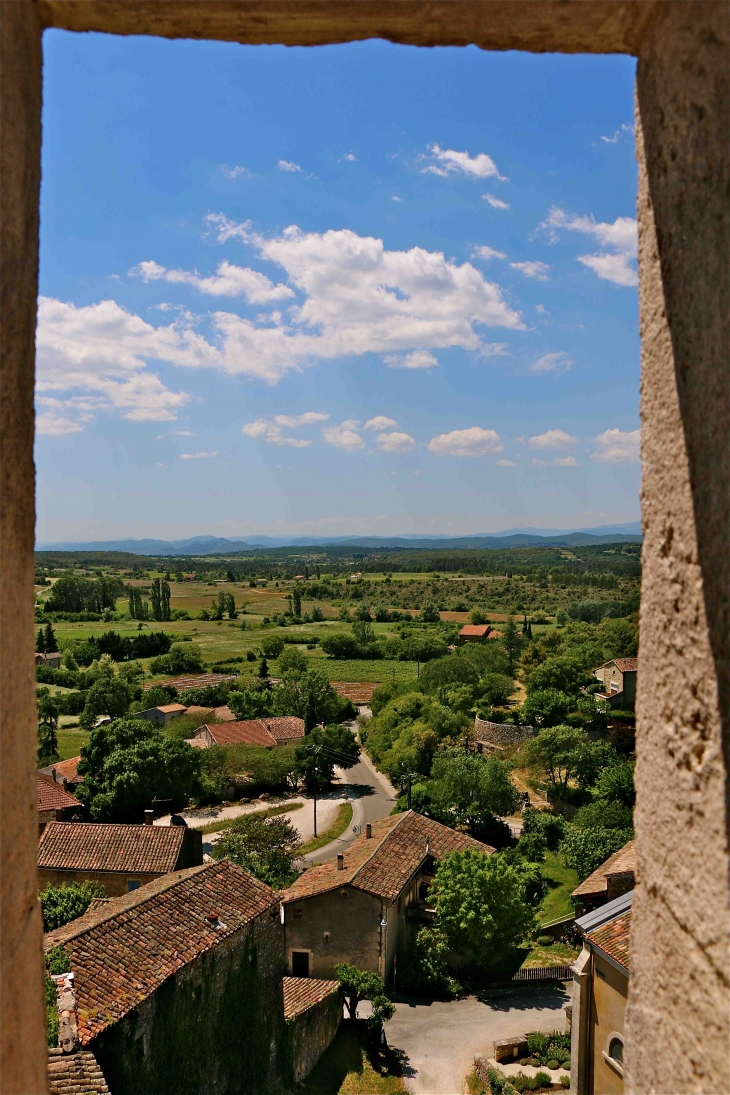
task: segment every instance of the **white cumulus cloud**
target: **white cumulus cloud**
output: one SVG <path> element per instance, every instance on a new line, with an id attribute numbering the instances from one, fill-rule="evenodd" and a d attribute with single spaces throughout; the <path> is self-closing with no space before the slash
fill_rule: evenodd
<path id="1" fill-rule="evenodd" d="M 405 355 L 397 354 L 390 354 L 385 356 L 384 360 L 388 367 L 393 368 L 420 369 L 438 366 L 439 363 L 436 357 L 428 351 L 424 350 L 419 350 Z"/>
<path id="2" fill-rule="evenodd" d="M 364 442 L 357 430 L 359 425 L 358 421 L 350 419 L 343 422 L 338 426 L 326 428 L 321 433 L 326 442 L 348 451 L 354 452 L 364 447 Z"/>
<path id="3" fill-rule="evenodd" d="M 509 459 L 504 458 L 496 461 L 496 466 L 503 467 L 516 467 L 518 466 L 517 462 Z"/>
<path id="4" fill-rule="evenodd" d="M 560 429 L 551 429 L 542 434 L 530 437 L 528 443 L 531 447 L 539 449 L 563 449 L 571 447 L 578 443 L 578 438 L 575 437 Z"/>
<path id="5" fill-rule="evenodd" d="M 422 169 L 423 173 L 431 173 L 444 177 L 453 174 L 460 174 L 468 177 L 477 178 L 495 177 L 503 181 L 507 181 L 499 172 L 492 158 L 484 152 L 472 157 L 466 152 L 441 149 L 438 144 L 434 144 L 429 147 L 429 153 L 438 162 Z"/>
<path id="6" fill-rule="evenodd" d="M 492 208 L 504 210 L 510 210 L 510 205 L 489 192 L 482 195 L 482 196 Z"/>
<path id="7" fill-rule="evenodd" d="M 245 166 L 239 165 L 232 166 L 227 164 L 221 164 L 220 168 L 223 175 L 230 180 L 234 180 L 240 176 L 248 177 L 251 173 Z"/>
<path id="8" fill-rule="evenodd" d="M 472 254 L 472 258 L 480 258 L 485 261 L 489 261 L 492 259 L 504 259 L 507 257 L 505 253 L 501 252 L 486 245 L 482 245 L 474 247 Z"/>
<path id="9" fill-rule="evenodd" d="M 551 352 L 543 355 L 532 363 L 529 367 L 529 371 L 536 374 L 542 374 L 550 372 L 560 373 L 569 370 L 573 363 L 565 352 Z"/>
<path id="10" fill-rule="evenodd" d="M 594 218 L 583 215 L 570 215 L 558 207 L 553 207 L 538 229 L 545 230 L 553 241 L 557 239 L 560 230 L 578 231 L 597 240 L 603 250 L 595 254 L 578 256 L 578 261 L 592 270 L 601 278 L 623 287 L 632 287 L 638 285 L 638 273 L 635 265 L 638 251 L 637 221 L 630 217 L 619 217 L 613 222 L 596 222 Z"/>
<path id="11" fill-rule="evenodd" d="M 215 296 L 242 296 L 250 303 L 264 303 L 295 296 L 293 290 L 283 283 L 275 284 L 263 274 L 250 268 L 239 267 L 226 261 L 219 263 L 215 276 L 202 277 L 195 272 L 167 269 L 153 261 L 143 261 L 128 272 L 132 276 L 139 276 L 145 282 L 163 280 L 170 283 L 187 284 L 204 293 Z"/>
<path id="12" fill-rule="evenodd" d="M 474 426 L 461 430 L 456 430 L 436 436 L 429 442 L 428 447 L 431 452 L 437 455 L 446 455 L 466 457 L 478 457 L 503 451 L 504 447 L 499 436 L 494 430 Z"/>
<path id="13" fill-rule="evenodd" d="M 593 439 L 597 447 L 590 457 L 595 461 L 612 463 L 635 462 L 640 459 L 640 430 L 626 432 L 614 427 L 605 431 Z"/>
<path id="14" fill-rule="evenodd" d="M 300 165 L 292 161 L 288 161 L 284 159 L 279 159 L 276 166 L 281 170 L 291 173 L 303 173 L 303 170 Z"/>
<path id="15" fill-rule="evenodd" d="M 179 459 L 184 460 L 195 460 L 199 459 L 212 458 L 221 454 L 218 450 L 210 452 L 203 451 L 195 453 L 184 453 L 180 454 Z"/>
<path id="16" fill-rule="evenodd" d="M 538 466 L 561 466 L 570 467 L 577 466 L 577 462 L 573 456 L 568 456 L 561 458 L 555 458 L 551 460 L 545 460 L 537 458 L 532 459 L 532 464 Z"/>
<path id="17" fill-rule="evenodd" d="M 515 269 L 522 273 L 525 277 L 538 279 L 543 281 L 547 280 L 547 272 L 550 268 L 549 264 L 539 261 L 526 261 L 522 262 L 513 262 L 509 264 L 511 268 Z"/>
<path id="18" fill-rule="evenodd" d="M 412 436 L 404 432 L 395 431 L 390 433 L 380 433 L 375 440 L 379 448 L 385 452 L 398 453 L 402 453 L 410 451 L 415 447 L 415 441 Z"/>
<path id="19" fill-rule="evenodd" d="M 396 420 L 380 415 L 382 416 L 376 416 L 365 423 L 364 429 L 369 430 L 381 431 L 395 428 L 399 425 Z"/>
<path id="20" fill-rule="evenodd" d="M 299 415 L 275 415 L 272 419 L 260 418 L 243 426 L 241 431 L 244 435 L 278 445 L 287 445 L 293 447 L 307 447 L 312 443 L 308 440 L 297 438 L 284 434 L 283 430 L 310 425 L 327 420 L 329 415 L 319 412 L 306 412 Z"/>

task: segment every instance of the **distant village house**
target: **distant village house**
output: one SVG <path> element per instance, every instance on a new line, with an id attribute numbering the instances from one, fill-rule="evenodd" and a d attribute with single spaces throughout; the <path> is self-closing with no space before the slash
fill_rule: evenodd
<path id="1" fill-rule="evenodd" d="M 263 747 L 269 749 L 298 742 L 304 737 L 305 725 L 303 720 L 294 716 L 267 718 L 201 725 L 188 742 L 195 747 L 204 748 L 237 744 Z"/>
<path id="2" fill-rule="evenodd" d="M 626 710 L 634 710 L 636 697 L 636 686 L 638 659 L 634 658 L 620 658 L 609 661 L 593 671 L 593 675 L 603 684 L 602 692 L 596 693 L 596 698 L 606 701 L 611 707 Z"/>
<path id="3" fill-rule="evenodd" d="M 38 772 L 37 777 L 37 803 L 39 827 L 41 831 L 49 822 L 70 820 L 74 815 L 81 816 L 83 805 L 76 797 L 56 782 L 51 776 L 44 773 Z"/>
<path id="4" fill-rule="evenodd" d="M 480 642 L 497 639 L 501 637 L 501 632 L 494 629 L 489 624 L 479 625 L 469 624 L 463 626 L 459 633 L 459 638 L 461 642 Z"/>

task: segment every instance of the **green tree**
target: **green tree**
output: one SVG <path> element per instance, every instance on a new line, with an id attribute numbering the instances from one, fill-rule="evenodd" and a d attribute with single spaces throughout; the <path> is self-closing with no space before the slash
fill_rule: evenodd
<path id="1" fill-rule="evenodd" d="M 507 764 L 499 758 L 492 756 L 488 757 L 461 750 L 451 749 L 437 754 L 433 762 L 429 792 L 433 801 L 445 815 L 452 814 L 452 825 L 466 825 L 474 836 L 481 826 L 492 816 L 512 813 L 516 808 L 519 796 Z"/>
<path id="2" fill-rule="evenodd" d="M 338 725 L 330 725 L 323 729 L 319 726 L 312 729 L 296 747 L 295 754 L 298 770 L 308 786 L 314 786 L 316 778 L 317 785 L 328 786 L 332 781 L 335 767 L 346 769 L 353 767 L 359 761 L 360 747 L 351 731 L 346 727 Z"/>
<path id="3" fill-rule="evenodd" d="M 535 929 L 534 909 L 527 896 L 531 875 L 520 863 L 510 862 L 505 853 L 492 855 L 469 850 L 447 854 L 438 864 L 430 893 L 436 901 L 436 926 L 443 934 L 451 951 L 457 952 L 480 968 L 497 967 Z"/>
<path id="4" fill-rule="evenodd" d="M 576 706 L 576 698 L 555 689 L 547 689 L 531 693 L 527 698 L 522 709 L 522 720 L 525 724 L 541 727 L 552 727 L 561 723 Z"/>
<path id="5" fill-rule="evenodd" d="M 562 794 L 566 791 L 570 782 L 576 776 L 581 754 L 588 740 L 582 730 L 563 725 L 544 729 L 523 746 L 523 755 L 528 765 L 549 781 L 555 791 Z"/>
<path id="6" fill-rule="evenodd" d="M 628 807 L 633 808 L 635 801 L 634 772 L 635 763 L 633 760 L 623 763 L 615 764 L 604 768 L 598 775 L 591 793 L 599 800 L 605 802 L 619 802 Z"/>
<path id="7" fill-rule="evenodd" d="M 160 621 L 166 621 L 170 620 L 170 587 L 166 580 L 157 578 L 153 580 L 150 592 L 154 619 Z"/>
<path id="8" fill-rule="evenodd" d="M 264 656 L 268 659 L 277 659 L 282 655 L 285 645 L 284 641 L 279 635 L 273 635 L 265 638 L 262 644 L 262 649 Z"/>
<path id="9" fill-rule="evenodd" d="M 132 699 L 132 690 L 126 682 L 118 677 L 111 677 L 103 676 L 98 679 L 87 692 L 86 703 L 84 709 L 79 718 L 80 725 L 87 728 L 92 725 L 98 716 L 105 715 L 116 718 L 126 714 L 129 709 Z"/>
<path id="10" fill-rule="evenodd" d="M 571 825 L 560 846 L 568 866 L 577 871 L 580 881 L 586 878 L 612 855 L 634 837 L 633 829 L 612 829 L 596 828 L 580 829 Z"/>
<path id="11" fill-rule="evenodd" d="M 372 1013 L 367 1022 L 370 1027 L 378 1027 L 391 1018 L 396 1008 L 386 995 L 385 985 L 379 975 L 371 971 L 360 970 L 352 964 L 342 963 L 334 965 L 334 972 L 342 987 L 350 1019 L 357 1019 L 357 1006 L 363 1000 L 370 1000 L 372 1007 Z"/>
<path id="12" fill-rule="evenodd" d="M 440 622 L 440 615 L 438 609 L 432 604 L 428 603 L 421 608 L 420 618 L 423 623 L 436 623 Z"/>
<path id="13" fill-rule="evenodd" d="M 473 609 L 470 614 L 470 621 L 472 625 L 478 626 L 485 625 L 488 621 L 487 617 L 483 610 L 479 609 Z"/>
<path id="14" fill-rule="evenodd" d="M 503 629 L 502 636 L 502 645 L 507 656 L 510 676 L 514 676 L 514 669 L 515 663 L 523 646 L 523 640 L 511 615 L 510 615 Z"/>
<path id="15" fill-rule="evenodd" d="M 48 932 L 60 927 L 84 914 L 93 900 L 105 897 L 105 892 L 101 884 L 91 881 L 86 881 L 81 883 L 74 882 L 58 886 L 50 884 L 39 893 L 42 909 L 44 931 Z"/>
<path id="16" fill-rule="evenodd" d="M 279 659 L 278 670 L 282 676 L 288 674 L 299 678 L 307 669 L 308 660 L 304 654 L 295 647 L 289 646 L 282 654 Z"/>
<path id="17" fill-rule="evenodd" d="M 301 843 L 297 831 L 288 819 L 282 816 L 266 817 L 251 815 L 244 815 L 234 820 L 231 826 L 214 847 L 212 855 L 215 860 L 226 857 L 275 889 L 283 889 L 290 884 L 296 876 L 294 865 Z"/>
<path id="18" fill-rule="evenodd" d="M 37 689 L 37 714 L 38 718 L 37 741 L 38 766 L 43 767 L 58 759 L 58 733 L 59 711 L 58 703 L 50 693 L 50 689 L 46 687 Z"/>
<path id="19" fill-rule="evenodd" d="M 263 657 L 260 664 L 259 669 L 259 675 L 260 679 L 265 680 L 269 677 L 269 669 L 267 661 L 265 657 Z"/>
<path id="20" fill-rule="evenodd" d="M 44 630 L 43 628 L 39 628 L 36 639 L 35 649 L 37 653 L 45 653 L 45 641 Z"/>
<path id="21" fill-rule="evenodd" d="M 45 626 L 44 633 L 44 651 L 47 653 L 51 653 L 58 652 L 58 646 L 55 634 L 50 620 Z"/>
<path id="22" fill-rule="evenodd" d="M 515 689 L 515 683 L 513 678 L 503 674 L 488 672 L 480 679 L 479 686 L 484 700 L 491 705 L 500 706 L 507 702 Z"/>
<path id="23" fill-rule="evenodd" d="M 546 690 L 554 690 L 571 695 L 577 695 L 581 685 L 585 683 L 586 675 L 581 666 L 568 656 L 548 657 L 530 673 L 527 683 L 527 695 Z"/>
<path id="24" fill-rule="evenodd" d="M 296 617 L 301 617 L 302 611 L 301 593 L 298 587 L 295 586 L 292 593 L 293 611 L 293 615 Z"/>
<path id="25" fill-rule="evenodd" d="M 114 721 L 109 726 L 93 728 L 87 743 L 82 746 L 79 772 L 84 778 L 77 795 L 88 806 L 92 819 L 101 821 L 112 820 L 131 821 L 140 819 L 143 811 L 155 799 L 169 799 L 174 809 L 185 806 L 191 797 L 200 794 L 201 751 L 192 748 L 184 741 L 167 739 L 155 725 L 146 720 L 128 718 Z"/>
<path id="26" fill-rule="evenodd" d="M 192 643 L 176 643 L 171 646 L 169 653 L 152 658 L 149 664 L 149 670 L 151 674 L 166 673 L 174 674 L 181 673 L 197 673 L 203 671 L 204 663 L 201 649 L 199 645 Z"/>

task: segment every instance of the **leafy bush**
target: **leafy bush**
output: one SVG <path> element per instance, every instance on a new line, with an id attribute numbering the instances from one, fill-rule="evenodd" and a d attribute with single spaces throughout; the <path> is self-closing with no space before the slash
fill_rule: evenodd
<path id="1" fill-rule="evenodd" d="M 570 1076 L 563 1075 L 559 1079 L 560 1084 L 564 1089 L 568 1089 L 570 1086 Z"/>
<path id="2" fill-rule="evenodd" d="M 152 674 L 165 673 L 173 674 L 202 672 L 204 666 L 202 651 L 197 644 L 185 644 L 177 643 L 172 645 L 168 654 L 163 655 L 153 658 L 148 666 Z"/>
<path id="3" fill-rule="evenodd" d="M 236 819 L 213 848 L 212 857 L 218 859 L 226 857 L 275 889 L 282 889 L 291 884 L 296 875 L 294 864 L 301 843 L 298 832 L 287 818 L 282 816 L 264 817 L 252 815 L 244 815 Z"/>
<path id="4" fill-rule="evenodd" d="M 284 641 L 281 637 L 274 635 L 266 637 L 262 644 L 262 650 L 265 657 L 271 659 L 275 659 L 281 656 L 284 649 Z"/>
<path id="5" fill-rule="evenodd" d="M 212 709 L 226 704 L 230 687 L 226 684 L 219 684 L 196 689 L 191 687 L 180 694 L 179 701 L 186 706 L 199 706 Z"/>
<path id="6" fill-rule="evenodd" d="M 51 931 L 84 914 L 93 900 L 98 897 L 105 897 L 105 892 L 102 886 L 92 880 L 79 883 L 74 882 L 59 886 L 49 885 L 39 892 L 45 932 Z"/>
<path id="7" fill-rule="evenodd" d="M 398 959 L 397 974 L 398 988 L 421 994 L 442 994 L 453 991 L 454 983 L 449 975 L 446 959 L 447 947 L 442 934 L 430 928 L 423 928 L 418 932 L 414 943 L 404 950 Z"/>
<path id="8" fill-rule="evenodd" d="M 44 982 L 44 989 L 46 1013 L 47 1042 L 49 1047 L 56 1047 L 58 1043 L 59 1025 L 59 1017 L 57 1005 L 57 992 L 55 983 L 51 978 L 71 971 L 71 965 L 69 957 L 61 946 L 52 947 L 45 957 L 46 970 Z"/>
<path id="9" fill-rule="evenodd" d="M 523 816 L 523 834 L 540 833 L 544 837 L 548 848 L 552 851 L 556 850 L 565 832 L 565 820 L 561 815 L 529 808 Z"/>
<path id="10" fill-rule="evenodd" d="M 154 685 L 154 686 L 143 693 L 142 700 L 145 706 L 145 709 L 163 705 L 167 705 L 177 701 L 177 691 L 175 687 L 163 684 Z"/>
<path id="11" fill-rule="evenodd" d="M 551 1070 L 558 1070 L 560 1067 L 560 1062 L 553 1058 L 547 1060 L 547 1068 Z"/>
<path id="12" fill-rule="evenodd" d="M 560 846 L 566 860 L 567 865 L 577 871 L 580 881 L 584 880 L 613 854 L 624 846 L 634 836 L 633 829 L 580 829 L 571 825 Z"/>
<path id="13" fill-rule="evenodd" d="M 542 1072 L 538 1072 L 534 1078 L 535 1083 L 537 1087 L 548 1086 L 552 1085 L 552 1079 L 548 1073 Z M 548 1067 L 552 1067 L 549 1064 Z"/>
<path id="14" fill-rule="evenodd" d="M 538 1056 L 543 1053 L 548 1043 L 548 1039 L 546 1035 L 540 1032 L 532 1032 L 527 1035 L 528 1048 L 533 1056 Z"/>

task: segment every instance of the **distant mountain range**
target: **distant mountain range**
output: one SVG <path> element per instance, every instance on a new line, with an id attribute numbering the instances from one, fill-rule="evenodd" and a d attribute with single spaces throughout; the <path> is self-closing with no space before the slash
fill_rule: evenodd
<path id="1" fill-rule="evenodd" d="M 370 536 L 356 537 L 300 537 L 280 538 L 254 535 L 245 540 L 203 536 L 179 540 L 135 539 L 77 542 L 38 542 L 36 551 L 120 551 L 144 556 L 205 555 L 223 554 L 264 548 L 337 546 L 344 547 L 420 549 L 492 549 L 529 546 L 583 546 L 614 542 L 641 541 L 641 524 L 637 522 L 571 530 L 530 528 L 510 529 L 497 533 L 472 535 L 460 537 L 435 537 L 424 535 L 413 535 L 393 537 Z"/>

